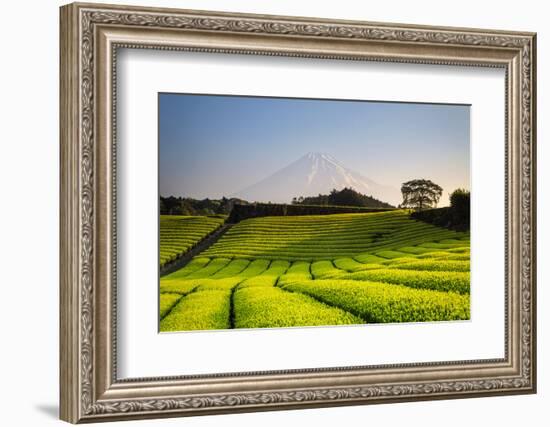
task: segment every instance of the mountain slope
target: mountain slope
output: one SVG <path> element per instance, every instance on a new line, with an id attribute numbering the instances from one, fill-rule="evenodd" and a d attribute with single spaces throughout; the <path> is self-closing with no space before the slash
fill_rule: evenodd
<path id="1" fill-rule="evenodd" d="M 309 153 L 262 180 L 232 195 L 250 201 L 281 203 L 290 203 L 293 197 L 304 196 L 311 196 L 328 193 L 333 189 L 341 190 L 345 187 L 351 187 L 356 191 L 394 205 L 398 205 L 402 199 L 399 190 L 392 187 L 381 185 L 362 175 L 345 167 L 329 155 L 322 153 Z"/>

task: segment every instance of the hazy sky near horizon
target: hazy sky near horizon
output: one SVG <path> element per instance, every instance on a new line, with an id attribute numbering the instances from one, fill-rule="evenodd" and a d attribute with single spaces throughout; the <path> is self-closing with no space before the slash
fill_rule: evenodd
<path id="1" fill-rule="evenodd" d="M 173 94 L 159 94 L 159 164 L 160 194 L 200 198 L 229 196 L 261 180 L 310 152 L 321 152 L 329 154 L 343 165 L 382 185 L 389 185 L 399 189 L 403 182 L 417 178 L 430 179 L 444 188 L 440 206 L 448 204 L 448 194 L 458 187 L 470 189 L 470 106 L 461 105 L 427 104 L 228 96 Z"/>

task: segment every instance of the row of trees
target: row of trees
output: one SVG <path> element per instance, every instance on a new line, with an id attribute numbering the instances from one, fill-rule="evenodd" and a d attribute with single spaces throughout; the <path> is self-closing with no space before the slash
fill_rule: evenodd
<path id="1" fill-rule="evenodd" d="M 318 196 L 296 197 L 292 198 L 292 204 L 327 206 L 351 206 L 375 208 L 392 208 L 393 206 L 387 203 L 381 201 L 373 197 L 362 194 L 349 187 L 347 187 L 340 190 L 333 189 L 329 194 L 319 194 Z"/>
<path id="2" fill-rule="evenodd" d="M 407 207 L 416 210 L 412 213 L 412 217 L 435 225 L 452 228 L 458 230 L 467 230 L 470 226 L 470 193 L 468 190 L 461 188 L 454 190 L 450 195 L 450 207 L 435 209 L 442 194 L 442 188 L 438 185 L 429 180 L 421 179 L 404 182 L 401 189 L 403 196 L 403 202 L 399 207 Z"/>
<path id="3" fill-rule="evenodd" d="M 422 179 L 415 179 L 402 184 L 401 190 L 403 197 L 403 201 L 400 207 L 418 210 L 428 209 L 437 207 L 439 201 L 443 191 L 441 187 L 430 180 Z M 462 209 L 467 205 L 469 206 L 470 198 L 470 192 L 464 189 L 460 188 L 451 193 L 450 198 L 450 205 Z"/>
<path id="4" fill-rule="evenodd" d="M 236 198 L 229 198 L 223 197 L 220 199 L 197 199 L 171 196 L 169 197 L 164 197 L 160 196 L 160 213 L 164 215 L 202 215 L 229 214 L 231 211 L 235 203 L 246 204 L 249 202 Z"/>
<path id="5" fill-rule="evenodd" d="M 379 208 L 392 208 L 393 206 L 387 203 L 381 201 L 373 197 L 362 194 L 349 187 L 339 190 L 334 189 L 328 194 L 319 194 L 318 196 L 296 197 L 292 198 L 292 204 L 331 206 L 353 206 Z M 402 184 L 401 189 L 403 201 L 398 207 L 405 208 L 410 208 L 416 210 L 422 210 L 436 208 L 443 192 L 442 187 L 430 180 L 424 179 L 413 179 Z M 469 199 L 470 195 L 469 191 L 462 189 L 457 189 L 450 195 L 451 205 L 469 205 Z"/>
<path id="6" fill-rule="evenodd" d="M 235 204 L 248 204 L 249 202 L 238 198 L 204 199 L 200 200 L 196 199 L 170 196 L 171 197 L 160 197 L 160 214 L 185 215 L 202 215 L 229 214 Z M 375 208 L 390 208 L 394 206 L 370 196 L 359 193 L 349 186 L 340 190 L 333 189 L 329 194 L 319 194 L 318 196 L 296 197 L 292 198 L 292 204 L 330 206 L 351 206 Z M 436 208 L 443 192 L 442 187 L 428 179 L 416 179 L 402 183 L 401 190 L 403 201 L 398 207 L 403 208 L 409 208 L 419 211 Z M 457 189 L 450 196 L 451 205 L 462 212 L 467 209 L 469 216 L 470 192 L 463 189 Z"/>

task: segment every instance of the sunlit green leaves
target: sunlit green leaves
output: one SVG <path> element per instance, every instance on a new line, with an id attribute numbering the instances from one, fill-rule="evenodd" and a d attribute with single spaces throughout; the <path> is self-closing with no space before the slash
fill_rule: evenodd
<path id="1" fill-rule="evenodd" d="M 172 261 L 186 252 L 206 236 L 214 231 L 223 224 L 224 219 L 220 217 L 193 216 L 160 215 L 160 266 Z"/>
<path id="2" fill-rule="evenodd" d="M 161 331 L 336 325 L 395 322 L 414 322 L 470 319 L 470 242 L 468 233 L 459 233 L 412 220 L 400 210 L 382 213 L 325 215 L 297 217 L 271 217 L 248 219 L 234 226 L 216 243 L 181 269 L 160 279 Z"/>
<path id="3" fill-rule="evenodd" d="M 237 290 L 234 295 L 235 313 L 235 328 L 291 327 L 296 326 L 315 326 L 353 324 L 364 323 L 361 319 L 344 310 L 324 304 L 304 294 L 287 292 L 277 287 L 250 287 Z"/>
<path id="4" fill-rule="evenodd" d="M 348 311 L 371 323 L 404 322 L 414 322 L 469 319 L 469 295 L 462 295 L 450 292 L 441 292 L 426 290 L 412 289 L 408 287 L 383 283 L 347 280 L 316 280 L 291 283 L 284 286 L 284 289 L 300 293 L 304 293 L 328 304 Z"/>

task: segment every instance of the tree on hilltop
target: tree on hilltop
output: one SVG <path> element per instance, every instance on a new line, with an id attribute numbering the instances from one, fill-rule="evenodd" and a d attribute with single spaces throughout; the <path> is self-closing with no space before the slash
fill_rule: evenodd
<path id="1" fill-rule="evenodd" d="M 401 207 L 406 207 L 418 210 L 436 207 L 442 194 L 443 189 L 441 187 L 430 180 L 422 179 L 414 179 L 406 182 L 402 184 L 401 189 L 403 200 Z"/>

